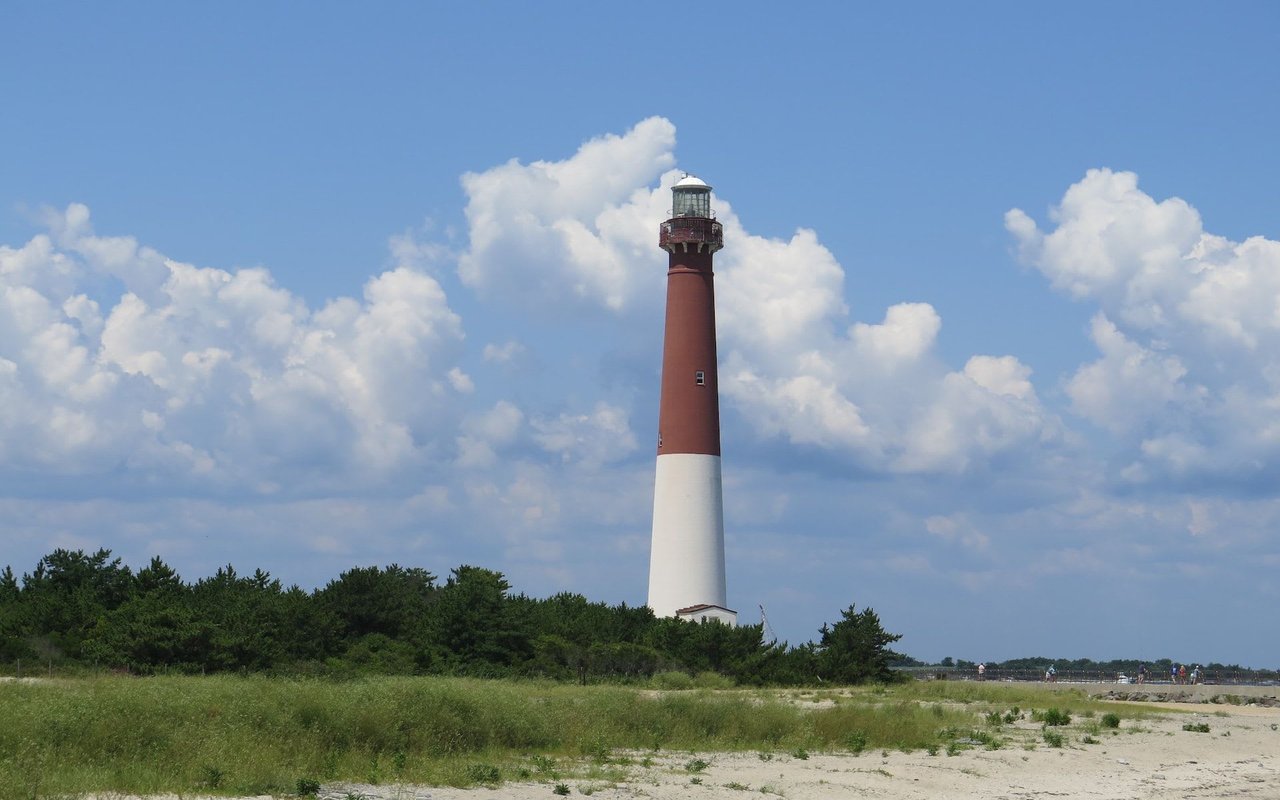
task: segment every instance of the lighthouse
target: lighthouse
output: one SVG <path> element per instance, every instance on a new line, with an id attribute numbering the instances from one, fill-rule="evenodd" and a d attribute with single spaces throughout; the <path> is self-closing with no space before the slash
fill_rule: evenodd
<path id="1" fill-rule="evenodd" d="M 712 186 L 688 174 L 674 184 L 671 217 L 660 225 L 659 245 L 669 256 L 650 563 L 648 604 L 657 616 L 736 623 L 736 613 L 727 607 L 726 588 L 713 267 L 713 255 L 723 247 L 723 230 L 710 207 Z"/>

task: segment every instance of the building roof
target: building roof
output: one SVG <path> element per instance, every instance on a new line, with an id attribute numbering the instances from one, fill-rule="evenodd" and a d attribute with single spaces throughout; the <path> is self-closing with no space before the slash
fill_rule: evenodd
<path id="1" fill-rule="evenodd" d="M 684 608 L 677 609 L 676 615 L 691 614 L 710 609 L 716 609 L 730 613 L 736 614 L 736 611 L 720 606 L 712 604 L 698 604 Z"/>

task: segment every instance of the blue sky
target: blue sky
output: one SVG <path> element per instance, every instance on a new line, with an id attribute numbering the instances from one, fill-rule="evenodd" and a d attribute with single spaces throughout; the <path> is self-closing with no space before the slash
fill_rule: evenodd
<path id="1" fill-rule="evenodd" d="M 1274 610 L 1280 591 L 1280 161 L 1275 154 L 1280 63 L 1273 40 L 1280 13 L 1272 4 L 1082 3 L 1047 10 L 1014 3 L 877 6 L 700 3 L 687 9 L 576 4 L 117 4 L 10 4 L 0 30 L 0 561 L 25 571 L 54 546 L 109 547 L 135 566 L 158 553 L 191 580 L 228 561 L 313 588 L 354 564 L 497 567 L 532 595 L 570 589 L 607 602 L 644 603 L 660 365 L 664 258 L 655 241 L 673 180 L 685 169 L 712 183 L 727 242 L 717 262 L 730 605 L 753 622 L 762 603 L 782 637 L 804 642 L 849 603 L 874 606 L 911 655 L 996 660 L 1023 655 L 1158 658 L 1280 666 Z"/>

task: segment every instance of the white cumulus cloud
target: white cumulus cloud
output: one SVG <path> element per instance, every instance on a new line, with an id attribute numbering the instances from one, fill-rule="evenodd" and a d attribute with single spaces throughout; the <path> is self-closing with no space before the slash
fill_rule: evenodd
<path id="1" fill-rule="evenodd" d="M 314 312 L 262 269 L 225 270 L 199 267 L 170 259 L 128 237 L 98 237 L 91 228 L 88 208 L 74 204 L 64 212 L 46 212 L 50 233 L 37 235 L 22 247 L 0 246 L 0 395 L 7 409 L 0 423 L 0 469 L 33 468 L 57 475 L 118 473 L 141 485 L 155 486 L 199 479 L 203 486 L 305 488 L 313 480 L 329 482 L 371 478 L 427 458 L 433 442 L 446 441 L 456 396 L 472 391 L 471 379 L 454 363 L 463 330 L 439 283 L 417 270 L 401 265 L 367 281 L 362 299 L 341 298 Z"/>
<path id="2" fill-rule="evenodd" d="M 1162 474 L 1182 480 L 1209 474 L 1243 476 L 1275 473 L 1280 460 L 1280 243 L 1256 236 L 1239 243 L 1205 231 L 1198 211 L 1177 197 L 1158 201 L 1139 189 L 1136 174 L 1102 169 L 1089 171 L 1050 213 L 1051 229 L 1043 232 L 1027 214 L 1014 208 L 1005 217 L 1023 260 L 1045 274 L 1055 286 L 1100 307 L 1090 329 L 1100 357 L 1080 367 L 1065 385 L 1076 412 L 1115 434 L 1132 456 L 1121 474 L 1133 480 L 1154 480 Z"/>
<path id="3" fill-rule="evenodd" d="M 614 311 L 624 309 L 645 274 L 633 268 L 638 263 L 655 264 L 656 231 L 651 221 L 660 217 L 667 201 L 649 185 L 673 166 L 674 126 L 662 117 L 646 118 L 625 135 L 604 136 L 585 143 L 572 158 L 557 162 L 538 161 L 526 166 L 514 160 L 481 173 L 467 173 L 461 180 L 466 193 L 470 246 L 459 258 L 459 272 L 464 283 L 481 293 L 516 304 L 551 303 L 560 308 L 567 302 L 604 306 Z"/>

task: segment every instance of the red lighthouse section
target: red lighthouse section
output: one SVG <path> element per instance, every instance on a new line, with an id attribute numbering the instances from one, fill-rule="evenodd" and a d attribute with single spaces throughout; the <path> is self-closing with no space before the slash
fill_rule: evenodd
<path id="1" fill-rule="evenodd" d="M 710 216 L 710 187 L 689 175 L 676 184 L 674 216 L 660 226 L 659 245 L 669 253 L 669 262 L 659 422 L 658 454 L 691 454 L 720 455 L 718 386 L 713 273 L 713 254 L 724 246 L 722 226 Z"/>

